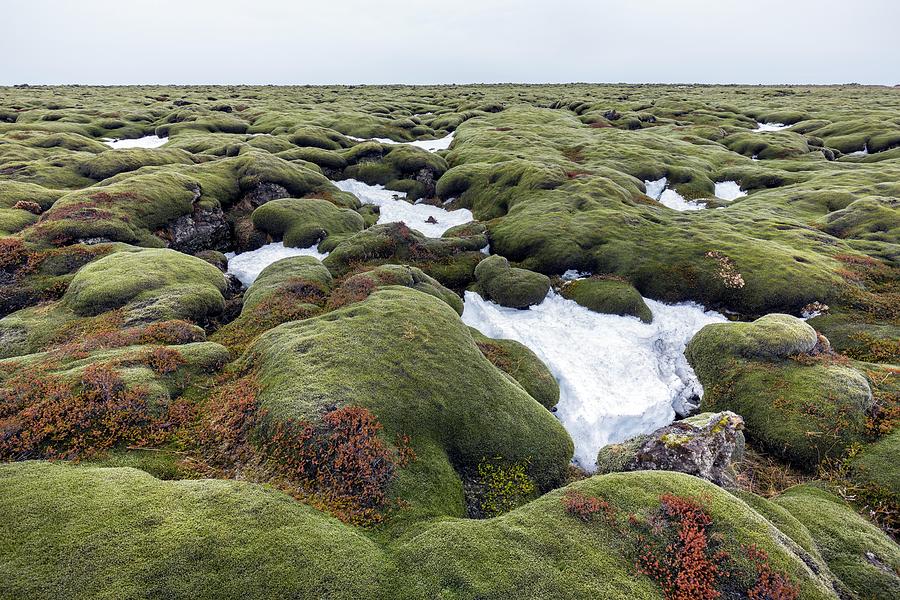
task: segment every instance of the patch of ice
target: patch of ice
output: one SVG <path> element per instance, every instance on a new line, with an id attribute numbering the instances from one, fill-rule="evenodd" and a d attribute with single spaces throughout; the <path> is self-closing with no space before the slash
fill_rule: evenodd
<path id="1" fill-rule="evenodd" d="M 156 148 L 168 143 L 168 137 L 159 137 L 155 135 L 151 135 L 135 139 L 103 139 L 104 143 L 114 149 L 143 148 Z"/>
<path id="2" fill-rule="evenodd" d="M 489 337 L 513 339 L 525 344 L 542 359 L 560 383 L 560 398 L 556 414 L 573 439 L 575 446 L 575 462 L 584 469 L 594 470 L 597 451 L 605 445 L 621 442 L 636 435 L 651 432 L 673 421 L 676 407 L 680 410 L 694 397 L 702 395 L 702 388 L 683 354 L 687 342 L 706 324 L 726 321 L 724 316 L 694 303 L 669 305 L 645 299 L 653 314 L 653 323 L 647 324 L 634 317 L 624 317 L 593 312 L 551 291 L 542 303 L 525 310 L 506 308 L 485 300 L 473 292 L 466 292 L 463 321 Z"/>
<path id="3" fill-rule="evenodd" d="M 484 247 L 480 249 L 480 252 L 486 255 L 490 255 L 490 245 L 489 243 L 484 246 Z"/>
<path id="4" fill-rule="evenodd" d="M 791 127 L 791 124 L 775 123 L 769 123 L 757 122 L 758 127 L 752 131 L 757 132 L 771 132 L 780 131 Z"/>
<path id="5" fill-rule="evenodd" d="M 561 274 L 561 279 L 565 281 L 571 281 L 591 276 L 589 272 L 582 272 L 574 269 L 570 269 Z"/>
<path id="6" fill-rule="evenodd" d="M 453 140 L 455 133 L 451 133 L 445 137 L 433 140 L 418 140 L 410 142 L 400 142 L 387 138 L 360 138 L 352 136 L 345 136 L 356 141 L 375 141 L 384 144 L 403 144 L 421 148 L 430 152 L 448 149 Z"/>
<path id="7" fill-rule="evenodd" d="M 473 221 L 473 216 L 470 210 L 464 209 L 449 211 L 440 207 L 423 204 L 413 204 L 403 199 L 403 193 L 385 189 L 383 185 L 370 185 L 353 178 L 334 182 L 339 189 L 352 193 L 363 203 L 375 205 L 381 209 L 378 223 L 402 222 L 429 237 L 440 237 L 448 228 Z"/>
<path id="8" fill-rule="evenodd" d="M 318 252 L 315 245 L 307 248 L 297 248 L 285 247 L 282 241 L 268 244 L 254 250 L 237 254 L 233 252 L 224 254 L 228 259 L 228 273 L 235 275 L 245 286 L 249 286 L 267 266 L 282 259 L 295 256 L 312 256 L 322 261 L 329 254 Z"/>
<path id="9" fill-rule="evenodd" d="M 849 153 L 848 156 L 865 156 L 869 154 L 868 148 L 866 142 L 863 149 Z"/>
<path id="10" fill-rule="evenodd" d="M 746 196 L 747 192 L 741 189 L 739 183 L 735 181 L 723 181 L 715 183 L 715 196 L 720 199 L 730 201 Z"/>
<path id="11" fill-rule="evenodd" d="M 647 195 L 669 208 L 678 211 L 686 211 L 701 210 L 706 208 L 706 204 L 687 200 L 674 190 L 666 187 L 668 179 L 664 177 L 655 181 L 644 180 Z"/>

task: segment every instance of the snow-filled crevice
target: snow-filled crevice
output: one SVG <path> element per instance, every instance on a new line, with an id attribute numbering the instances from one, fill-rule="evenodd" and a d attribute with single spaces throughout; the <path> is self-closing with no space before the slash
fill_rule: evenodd
<path id="1" fill-rule="evenodd" d="M 451 133 L 445 137 L 433 140 L 417 140 L 410 142 L 400 142 L 387 138 L 362 138 L 351 136 L 345 136 L 356 141 L 373 141 L 385 144 L 402 144 L 421 148 L 427 151 L 432 152 L 448 149 L 452 142 L 455 134 Z"/>
<path id="2" fill-rule="evenodd" d="M 543 302 L 526 310 L 506 308 L 484 299 L 474 292 L 466 292 L 463 321 L 489 337 L 513 339 L 525 344 L 541 358 L 559 382 L 561 392 L 556 414 L 575 442 L 575 463 L 585 469 L 594 471 L 597 452 L 603 446 L 656 430 L 674 420 L 677 408 L 682 413 L 691 406 L 691 401 L 702 394 L 702 388 L 683 354 L 687 342 L 706 324 L 727 320 L 722 315 L 691 302 L 671 305 L 644 299 L 654 315 L 650 325 L 636 318 L 595 313 L 551 291 Z"/>
<path id="3" fill-rule="evenodd" d="M 449 211 L 443 208 L 422 203 L 413 204 L 403 199 L 405 194 L 387 189 L 381 185 L 370 185 L 354 179 L 348 179 L 333 182 L 339 189 L 352 193 L 363 203 L 378 206 L 380 211 L 378 223 L 404 222 L 408 226 L 429 237 L 440 237 L 448 228 L 473 221 L 473 216 L 470 210 L 464 209 Z"/>
<path id="4" fill-rule="evenodd" d="M 721 182 L 715 182 L 715 188 L 714 195 L 721 200 L 730 201 L 746 196 L 747 192 L 741 189 L 740 184 L 735 181 L 723 181 Z"/>
<path id="5" fill-rule="evenodd" d="M 688 211 L 701 210 L 706 208 L 706 204 L 685 199 L 676 191 L 667 187 L 667 178 L 664 177 L 657 180 L 645 180 L 644 182 L 647 195 L 669 208 L 678 211 Z"/>
<path id="6" fill-rule="evenodd" d="M 257 249 L 237 254 L 233 252 L 224 254 L 228 260 L 228 273 L 232 274 L 238 278 L 245 286 L 249 286 L 267 266 L 282 259 L 295 256 L 312 256 L 320 260 L 324 259 L 329 254 L 317 252 L 316 246 L 305 248 L 297 248 L 285 247 L 282 241 L 265 245 Z"/>
<path id="7" fill-rule="evenodd" d="M 757 132 L 771 132 L 780 131 L 788 128 L 793 126 L 789 124 L 777 123 L 769 123 L 757 122 L 757 128 L 752 131 Z"/>
<path id="8" fill-rule="evenodd" d="M 145 148 L 156 148 L 168 143 L 169 137 L 159 137 L 154 135 L 133 139 L 103 139 L 104 143 L 114 149 Z"/>

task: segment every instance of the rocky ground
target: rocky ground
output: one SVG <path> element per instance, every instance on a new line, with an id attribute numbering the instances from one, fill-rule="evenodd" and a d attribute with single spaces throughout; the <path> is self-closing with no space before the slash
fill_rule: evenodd
<path id="1" fill-rule="evenodd" d="M 424 87 L 20 87 L 0 91 L 0 598 L 642 598 L 900 598 L 897 447 L 900 442 L 900 91 L 870 87 L 535 86 Z"/>

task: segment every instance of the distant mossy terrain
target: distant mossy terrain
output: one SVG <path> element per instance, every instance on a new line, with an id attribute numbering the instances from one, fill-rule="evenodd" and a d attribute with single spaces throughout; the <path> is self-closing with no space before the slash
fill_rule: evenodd
<path id="1" fill-rule="evenodd" d="M 573 85 L 403 87 L 21 87 L 0 89 L 0 598 L 621 598 L 886 599 L 900 597 L 900 447 L 900 90 L 876 87 Z M 731 319 L 704 327 L 684 352 L 704 390 L 699 409 L 741 414 L 747 446 L 732 489 L 668 470 L 591 475 L 572 465 L 573 441 L 554 413 L 564 388 L 534 350 L 510 339 L 491 339 L 462 323 L 464 291 L 513 310 L 532 310 L 552 290 L 590 310 L 654 323 L 649 301 L 694 301 Z M 404 223 L 377 223 L 380 209 L 333 185 L 350 178 L 395 191 L 409 201 L 471 211 L 475 219 L 434 238 Z M 226 253 L 253 251 L 267 244 L 314 249 L 328 257 L 294 256 L 269 264 L 248 287 L 229 274 Z M 649 196 L 646 182 L 661 180 L 684 197 L 707 207 L 679 213 Z M 161 147 L 117 149 L 106 142 L 154 135 L 168 139 Z M 747 194 L 732 200 L 714 197 L 721 182 L 734 182 Z M 433 152 L 408 143 L 452 136 L 450 148 Z M 760 122 L 784 124 L 781 131 L 756 131 Z"/>

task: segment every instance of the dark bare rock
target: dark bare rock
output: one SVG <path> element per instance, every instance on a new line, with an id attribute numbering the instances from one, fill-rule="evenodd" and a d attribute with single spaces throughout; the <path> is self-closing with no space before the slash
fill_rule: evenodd
<path id="1" fill-rule="evenodd" d="M 733 485 L 735 476 L 733 465 L 741 460 L 744 444 L 743 428 L 744 424 L 742 417 L 730 411 L 717 413 L 703 413 L 661 428 L 650 434 L 635 437 L 620 444 L 606 446 L 600 450 L 597 460 L 598 473 L 645 470 L 661 470 L 682 472 L 702 478 L 721 486 Z"/>

